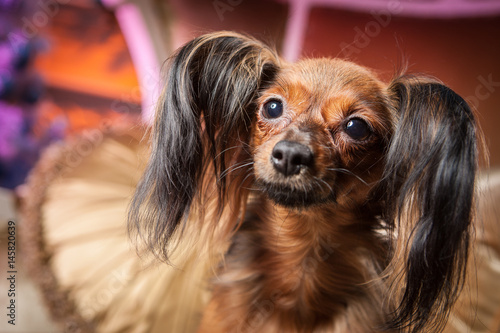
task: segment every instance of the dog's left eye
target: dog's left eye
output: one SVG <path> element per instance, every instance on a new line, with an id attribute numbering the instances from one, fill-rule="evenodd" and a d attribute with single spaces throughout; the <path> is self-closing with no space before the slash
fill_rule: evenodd
<path id="1" fill-rule="evenodd" d="M 281 101 L 277 100 L 270 100 L 263 105 L 263 113 L 264 117 L 273 119 L 276 118 L 280 117 L 283 113 L 283 105 Z"/>
<path id="2" fill-rule="evenodd" d="M 345 131 L 352 139 L 360 141 L 363 140 L 367 139 L 370 135 L 371 134 L 371 130 L 369 126 L 364 120 L 357 118 L 353 118 L 348 121 L 345 126 Z"/>

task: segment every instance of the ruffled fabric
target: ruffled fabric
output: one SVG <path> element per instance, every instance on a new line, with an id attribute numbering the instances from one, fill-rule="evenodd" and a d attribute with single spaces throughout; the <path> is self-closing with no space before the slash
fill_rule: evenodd
<path id="1" fill-rule="evenodd" d="M 148 142 L 143 129 L 115 128 L 104 131 L 96 130 L 93 134 L 50 147 L 45 153 L 33 171 L 23 191 L 21 228 L 25 261 L 30 273 L 36 280 L 53 317 L 61 323 L 65 332 L 151 332 L 195 332 L 200 320 L 202 308 L 209 296 L 204 284 L 208 268 L 204 261 L 186 251 L 186 255 L 178 257 L 175 267 L 137 255 L 137 250 L 130 240 L 127 230 L 126 219 L 128 205 L 146 164 L 148 156 Z"/>

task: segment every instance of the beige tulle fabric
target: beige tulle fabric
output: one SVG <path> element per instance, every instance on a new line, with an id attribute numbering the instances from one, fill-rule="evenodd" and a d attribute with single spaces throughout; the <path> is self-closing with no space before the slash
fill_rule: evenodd
<path id="1" fill-rule="evenodd" d="M 475 228 L 475 240 L 473 246 L 473 255 L 469 262 L 468 281 L 452 314 L 446 333 L 500 333 L 500 327 L 500 171 L 483 175 L 479 185 L 478 219 Z"/>
<path id="2" fill-rule="evenodd" d="M 206 262 L 197 256 L 180 254 L 175 261 L 175 267 L 139 257 L 127 233 L 126 213 L 129 202 L 147 161 L 147 141 L 142 130 L 115 130 L 104 134 L 97 130 L 67 144 L 53 146 L 43 156 L 28 181 L 23 202 L 23 234 L 26 262 L 30 271 L 40 285 L 46 301 L 55 319 L 61 322 L 66 332 L 195 332 L 200 319 L 201 309 L 207 298 L 204 282 L 207 269 Z"/>
<path id="3" fill-rule="evenodd" d="M 138 256 L 127 234 L 126 211 L 133 192 L 145 166 L 148 154 L 144 130 L 126 128 L 89 132 L 87 136 L 51 147 L 36 166 L 26 186 L 22 203 L 22 234 L 26 265 L 39 284 L 47 305 L 55 318 L 62 323 L 65 332 L 98 332 L 107 333 L 130 332 L 158 332 L 181 333 L 195 332 L 204 306 L 209 296 L 206 285 L 210 270 L 208 258 L 190 241 L 195 238 L 185 237 L 186 241 L 179 243 L 180 250 L 174 259 L 175 267 Z M 452 315 L 452 319 L 446 329 L 447 333 L 482 332 L 500 332 L 500 220 L 500 175 L 486 176 L 481 197 L 482 225 L 477 228 L 477 239 L 474 248 L 475 260 L 471 261 L 470 269 L 473 273 L 477 268 Z"/>

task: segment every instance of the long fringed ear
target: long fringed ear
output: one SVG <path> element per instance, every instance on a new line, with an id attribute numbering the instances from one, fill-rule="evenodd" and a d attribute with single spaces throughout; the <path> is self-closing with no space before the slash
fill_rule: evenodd
<path id="1" fill-rule="evenodd" d="M 205 173 L 212 173 L 220 206 L 226 195 L 227 167 L 241 161 L 247 143 L 256 107 L 254 101 L 260 88 L 272 79 L 278 69 L 279 60 L 274 51 L 257 41 L 235 33 L 221 32 L 202 36 L 193 40 L 180 49 L 171 61 L 166 85 L 157 108 L 152 138 L 152 150 L 147 168 L 133 198 L 129 212 L 129 231 L 137 232 L 138 236 L 154 254 L 164 260 L 168 260 L 166 244 L 183 219 L 187 216 L 190 206 L 201 187 L 206 186 Z"/>
<path id="2" fill-rule="evenodd" d="M 394 229 L 392 232 L 396 238 L 393 248 L 393 257 L 390 266 L 397 278 L 393 281 L 393 295 L 399 295 L 399 304 L 389 325 L 393 328 L 416 332 L 423 328 L 438 332 L 447 319 L 449 311 L 463 285 L 470 240 L 471 222 L 474 217 L 475 180 L 477 167 L 476 126 L 473 113 L 465 101 L 449 88 L 435 81 L 406 76 L 394 80 L 388 87 L 396 116 L 396 126 L 388 152 L 383 186 L 387 192 L 386 202 L 387 206 L 386 219 Z"/>

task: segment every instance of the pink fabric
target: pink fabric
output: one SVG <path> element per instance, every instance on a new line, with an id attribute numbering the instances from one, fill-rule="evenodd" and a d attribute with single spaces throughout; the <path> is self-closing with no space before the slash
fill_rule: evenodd
<path id="1" fill-rule="evenodd" d="M 154 46 L 145 22 L 147 18 L 142 16 L 140 11 L 135 4 L 120 0 L 103 0 L 104 4 L 115 11 L 115 15 L 128 47 L 136 73 L 141 93 L 142 119 L 148 124 L 152 123 L 154 117 L 155 105 L 160 93 L 160 67 L 155 52 Z"/>
<path id="2" fill-rule="evenodd" d="M 447 18 L 470 17 L 500 15 L 500 1 L 492 0 L 278 0 L 289 3 L 293 6 L 310 7 L 316 6 L 321 7 L 328 7 L 366 12 L 386 10 L 391 6 L 399 5 L 401 9 L 396 15 L 406 16 L 428 18 Z"/>
<path id="3" fill-rule="evenodd" d="M 160 66 L 157 60 L 153 43 L 151 39 L 145 23 L 145 19 L 135 5 L 130 3 L 120 6 L 115 12 L 115 14 L 128 46 L 129 51 L 133 61 L 140 87 L 142 103 L 142 118 L 147 123 L 152 123 L 154 116 L 156 102 L 159 96 L 160 84 Z"/>

